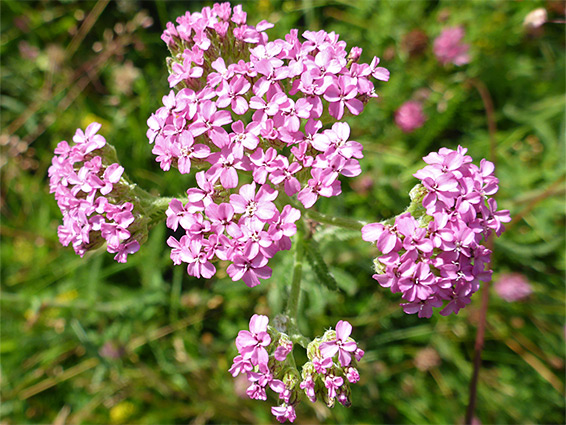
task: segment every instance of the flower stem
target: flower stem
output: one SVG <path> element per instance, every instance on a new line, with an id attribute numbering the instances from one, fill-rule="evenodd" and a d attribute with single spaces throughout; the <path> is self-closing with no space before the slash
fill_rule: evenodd
<path id="1" fill-rule="evenodd" d="M 343 228 L 355 230 L 359 230 L 368 223 L 366 222 L 348 218 L 331 216 L 309 209 L 304 208 L 303 205 L 297 202 L 287 195 L 281 190 L 278 195 L 284 200 L 284 204 L 289 204 L 301 211 L 302 217 L 307 217 L 317 222 Z"/>
<path id="2" fill-rule="evenodd" d="M 298 310 L 300 298 L 304 251 L 304 241 L 305 233 L 302 218 L 297 224 L 297 232 L 295 236 L 294 251 L 294 264 L 292 282 L 286 310 L 285 314 L 287 319 L 286 328 L 286 333 L 292 341 L 306 348 L 309 343 L 309 339 L 302 335 L 298 327 L 297 320 Z"/>
<path id="3" fill-rule="evenodd" d="M 473 367 L 472 377 L 470 381 L 468 405 L 466 410 L 465 421 L 465 425 L 471 425 L 473 420 L 477 397 L 477 389 L 481 364 L 481 356 L 484 345 L 489 299 L 489 290 L 490 286 L 489 282 L 485 282 L 482 288 L 482 296 L 479 321 L 478 325 L 474 350 Z M 496 136 L 497 130 L 493 102 L 489 91 L 487 87 L 482 81 L 471 79 L 470 82 L 478 91 L 482 99 L 486 113 L 490 144 L 490 161 L 496 166 Z M 492 253 L 494 249 L 494 237 L 492 233 L 488 238 L 487 243 L 487 247 Z M 491 268 L 491 263 L 487 263 L 488 268 Z"/>
<path id="4" fill-rule="evenodd" d="M 363 226 L 367 224 L 366 222 L 360 221 L 353 219 L 342 217 L 337 217 L 324 214 L 311 210 L 306 210 L 305 213 L 307 217 L 311 219 L 321 223 L 343 228 L 355 230 L 361 230 Z"/>
<path id="5" fill-rule="evenodd" d="M 290 320 L 296 320 L 297 316 L 298 308 L 300 297 L 301 283 L 304 252 L 304 234 L 303 223 L 299 223 L 295 237 L 294 264 L 292 283 L 287 306 L 287 315 Z"/>
<path id="6" fill-rule="evenodd" d="M 136 184 L 132 184 L 131 195 L 138 201 L 141 208 L 143 209 L 144 213 L 150 220 L 148 224 L 150 228 L 164 220 L 165 211 L 166 211 L 170 203 L 173 199 L 177 199 L 184 204 L 187 200 L 186 197 L 165 197 L 155 196 L 145 190 Z"/>

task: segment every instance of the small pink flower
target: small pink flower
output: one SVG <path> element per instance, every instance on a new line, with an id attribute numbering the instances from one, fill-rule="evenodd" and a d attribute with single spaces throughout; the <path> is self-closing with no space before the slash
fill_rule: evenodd
<path id="1" fill-rule="evenodd" d="M 325 385 L 328 390 L 328 397 L 331 399 L 336 397 L 336 390 L 340 388 L 344 383 L 344 379 L 341 377 L 331 375 L 327 375 L 329 376 L 326 376 L 324 381 Z"/>
<path id="2" fill-rule="evenodd" d="M 351 361 L 351 353 L 355 352 L 357 348 L 357 343 L 349 338 L 353 328 L 349 322 L 340 320 L 336 326 L 336 339 L 332 341 L 324 342 L 320 345 L 320 350 L 323 358 L 332 358 L 338 353 L 340 364 L 344 367 L 348 366 Z"/>
<path id="3" fill-rule="evenodd" d="M 266 279 L 271 278 L 272 270 L 267 265 L 268 259 L 260 253 L 256 255 L 252 260 L 243 255 L 236 254 L 233 259 L 233 264 L 229 265 L 227 269 L 227 274 L 231 277 L 233 281 L 244 280 L 244 282 L 249 287 L 254 287 L 260 284 L 259 278 Z"/>
<path id="4" fill-rule="evenodd" d="M 300 388 L 304 390 L 306 394 L 310 401 L 314 403 L 316 401 L 315 384 L 314 380 L 312 375 L 307 375 L 304 380 L 300 383 Z"/>
<path id="5" fill-rule="evenodd" d="M 330 85 L 324 94 L 325 99 L 330 102 L 329 109 L 330 115 L 337 119 L 341 119 L 344 113 L 344 107 L 346 106 L 353 115 L 359 115 L 363 110 L 363 104 L 359 99 L 355 99 L 358 93 L 357 87 L 354 82 L 350 77 L 340 76 L 337 81 Z"/>
<path id="6" fill-rule="evenodd" d="M 325 374 L 327 370 L 328 369 L 332 367 L 333 363 L 331 356 L 326 358 L 320 359 L 315 357 L 312 361 L 315 371 L 320 374 Z"/>
<path id="7" fill-rule="evenodd" d="M 272 413 L 281 424 L 287 420 L 293 423 L 296 418 L 295 410 L 293 405 L 288 405 L 284 403 L 280 406 L 270 408 Z"/>
<path id="8" fill-rule="evenodd" d="M 102 148 L 106 143 L 106 141 L 103 136 L 97 134 L 101 127 L 101 123 L 93 122 L 86 128 L 84 133 L 82 129 L 77 129 L 75 134 L 73 140 L 78 146 L 82 154 L 85 155 L 93 151 L 94 150 Z"/>
<path id="9" fill-rule="evenodd" d="M 282 362 L 286 359 L 288 354 L 292 351 L 293 345 L 294 344 L 290 341 L 282 341 L 278 344 L 280 344 L 276 349 L 274 353 L 274 358 L 278 361 Z"/>
<path id="10" fill-rule="evenodd" d="M 264 222 L 273 219 L 277 213 L 277 209 L 275 205 L 272 201 L 277 198 L 278 193 L 268 185 L 262 185 L 256 194 L 255 190 L 256 186 L 255 182 L 245 185 L 240 188 L 239 194 L 234 194 L 230 195 L 230 203 L 233 207 L 236 213 L 251 217 L 257 217 Z"/>
<path id="11" fill-rule="evenodd" d="M 356 383 L 358 382 L 360 378 L 359 373 L 357 369 L 352 367 L 348 367 L 346 370 L 346 376 L 349 382 L 352 383 Z"/>
<path id="12" fill-rule="evenodd" d="M 229 370 L 233 377 L 235 377 L 240 373 L 245 372 L 243 373 L 249 372 L 253 370 L 253 366 L 250 360 L 249 359 L 245 359 L 240 355 L 239 355 L 234 358 L 232 367 Z"/>
<path id="13" fill-rule="evenodd" d="M 250 360 L 253 365 L 267 365 L 268 359 L 268 355 L 266 348 L 271 342 L 271 338 L 267 332 L 267 327 L 269 320 L 267 316 L 254 314 L 250 320 L 249 325 L 249 331 L 245 330 L 240 331 L 236 340 L 236 345 L 240 354 L 244 360 Z"/>

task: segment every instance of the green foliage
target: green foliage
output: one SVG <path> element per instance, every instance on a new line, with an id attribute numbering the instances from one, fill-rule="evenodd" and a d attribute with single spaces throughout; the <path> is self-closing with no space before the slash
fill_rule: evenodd
<path id="1" fill-rule="evenodd" d="M 330 271 L 328 266 L 324 260 L 317 243 L 312 239 L 305 240 L 305 252 L 307 260 L 319 283 L 331 290 L 337 290 L 338 285 L 333 275 Z"/>
<path id="2" fill-rule="evenodd" d="M 268 404 L 246 399 L 243 384 L 226 373 L 236 350 L 232 342 L 254 312 L 274 316 L 283 311 L 292 278 L 292 252 L 279 252 L 273 260 L 273 278 L 252 289 L 227 278 L 223 264 L 214 280 L 190 279 L 181 266 L 173 267 L 165 241 L 170 234 L 163 224 L 153 230 L 146 245 L 125 264 L 117 264 L 103 250 L 79 258 L 59 244 L 56 231 L 61 215 L 48 189 L 47 172 L 55 145 L 95 119 L 103 124 L 102 134 L 115 146 L 128 175 L 145 189 L 172 197 L 194 184 L 194 178 L 160 170 L 145 136 L 147 117 L 160 106 L 160 98 L 169 91 L 165 63 L 167 50 L 159 37 L 166 23 L 186 11 L 203 8 L 200 2 L 75 1 L 31 2 L 4 0 L 1 6 L 1 226 L 1 422 L 6 423 L 273 423 Z M 517 272 L 527 276 L 535 292 L 525 301 L 510 304 L 491 294 L 476 415 L 484 423 L 564 423 L 564 316 L 566 145 L 564 25 L 551 23 L 530 34 L 522 25 L 525 15 L 537 7 L 548 7 L 550 19 L 561 20 L 560 2 L 452 1 L 423 2 L 315 0 L 262 0 L 244 4 L 252 24 L 266 18 L 277 25 L 268 32 L 271 38 L 282 37 L 290 28 L 335 31 L 351 46 L 362 46 L 364 63 L 377 55 L 391 72 L 390 82 L 377 84 L 378 100 L 369 104 L 361 117 L 349 117 L 353 139 L 364 144 L 363 175 L 342 184 L 343 195 L 316 203 L 320 212 L 372 222 L 403 212 L 423 155 L 440 147 L 466 146 L 477 162 L 484 157 L 494 159 L 501 187 L 496 201 L 514 217 L 503 237 L 496 241 L 493 263 L 495 282 L 503 272 Z M 309 266 L 304 269 L 299 326 L 306 336 L 318 335 L 341 319 L 349 320 L 366 356 L 360 364 L 361 382 L 352 388 L 352 408 L 299 405 L 298 423 L 461 423 L 466 408 L 480 296 L 457 316 L 425 320 L 402 313 L 400 299 L 371 279 L 374 250 L 353 232 L 317 226 L 306 252 Z M 432 43 L 444 26 L 464 25 L 473 61 L 461 67 L 439 65 L 432 52 Z M 394 126 L 393 111 L 413 97 L 422 100 L 428 120 L 422 128 L 408 135 Z M 480 91 L 484 89 L 492 97 L 496 127 L 492 158 L 486 111 Z M 415 29 L 425 35 L 421 49 L 409 49 Z"/>

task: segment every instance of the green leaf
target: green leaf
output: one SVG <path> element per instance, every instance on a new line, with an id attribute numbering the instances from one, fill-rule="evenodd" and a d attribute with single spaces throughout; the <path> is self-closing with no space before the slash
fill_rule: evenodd
<path id="1" fill-rule="evenodd" d="M 318 245 L 313 239 L 305 241 L 305 252 L 307 260 L 319 282 L 331 290 L 337 290 L 338 285 L 328 266 L 321 255 Z"/>

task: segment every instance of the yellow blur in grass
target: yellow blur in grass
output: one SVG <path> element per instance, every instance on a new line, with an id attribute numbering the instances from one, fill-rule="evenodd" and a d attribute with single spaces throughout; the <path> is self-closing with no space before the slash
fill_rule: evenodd
<path id="1" fill-rule="evenodd" d="M 135 413 L 135 408 L 134 404 L 128 401 L 124 401 L 114 406 L 110 410 L 110 419 L 112 424 L 121 424 L 127 422 L 130 417 Z"/>

